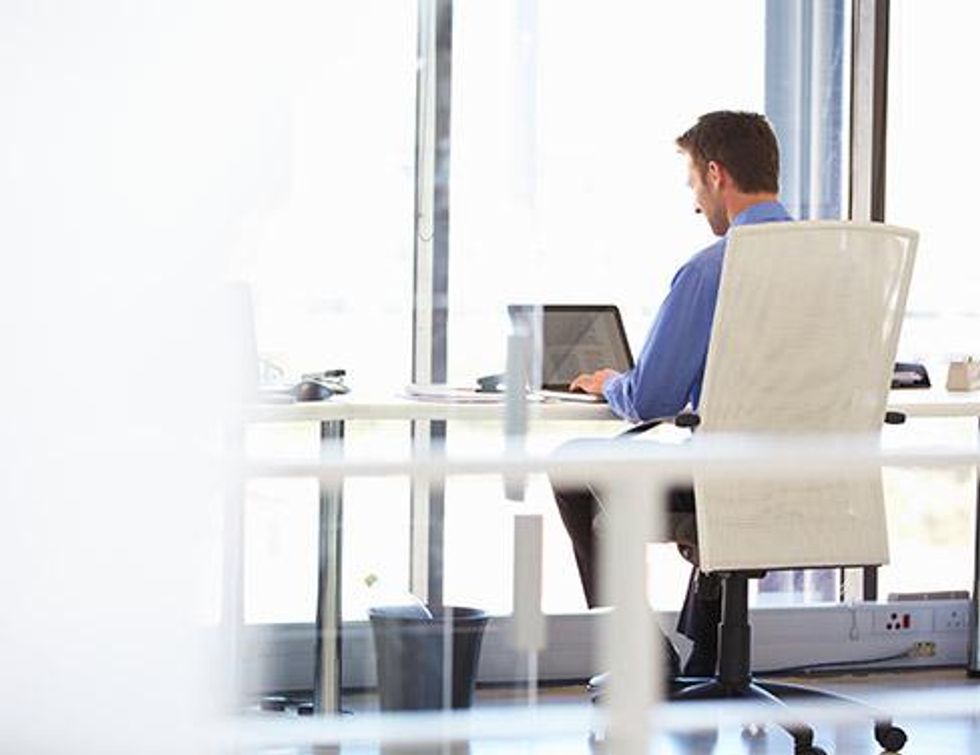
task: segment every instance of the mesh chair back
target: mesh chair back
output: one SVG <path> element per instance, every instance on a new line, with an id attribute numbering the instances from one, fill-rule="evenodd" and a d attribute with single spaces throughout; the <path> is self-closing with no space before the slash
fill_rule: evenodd
<path id="1" fill-rule="evenodd" d="M 721 433 L 772 438 L 782 435 L 876 439 L 880 434 L 917 243 L 916 231 L 873 223 L 811 221 L 757 225 L 733 229 L 727 246 L 699 410 L 702 420 L 700 435 L 707 438 Z M 695 480 L 701 562 L 704 570 L 879 564 L 887 562 L 887 543 L 880 473 L 876 471 L 834 480 Z"/>

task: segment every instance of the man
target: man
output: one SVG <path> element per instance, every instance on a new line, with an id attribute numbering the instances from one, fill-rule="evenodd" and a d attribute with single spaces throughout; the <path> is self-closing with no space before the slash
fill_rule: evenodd
<path id="1" fill-rule="evenodd" d="M 688 185 L 693 193 L 695 212 L 703 214 L 719 240 L 691 257 L 675 275 L 633 369 L 622 374 L 608 368 L 580 375 L 571 382 L 571 388 L 606 397 L 612 411 L 632 422 L 674 416 L 689 406 L 696 411 L 698 406 L 728 230 L 739 225 L 792 220 L 778 200 L 779 151 L 776 137 L 764 116 L 745 112 L 719 111 L 702 115 L 695 125 L 675 140 L 687 161 Z M 695 568 L 677 628 L 695 643 L 683 671 L 689 676 L 714 674 L 717 652 L 717 625 L 720 615 L 720 600 L 717 582 L 698 574 Z M 594 525 L 602 505 L 591 489 L 554 487 L 556 502 L 572 543 L 588 606 L 598 606 Z M 680 490 L 671 493 L 668 510 L 670 539 L 675 540 L 686 558 L 697 562 L 692 491 Z"/>

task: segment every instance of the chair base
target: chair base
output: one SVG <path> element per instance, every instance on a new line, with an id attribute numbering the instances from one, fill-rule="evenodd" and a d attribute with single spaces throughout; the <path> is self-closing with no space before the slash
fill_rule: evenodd
<path id="1" fill-rule="evenodd" d="M 877 742 L 888 752 L 897 752 L 906 744 L 906 733 L 893 725 L 891 718 L 851 698 L 815 688 L 780 682 L 755 680 L 752 676 L 750 659 L 751 639 L 748 605 L 748 579 L 760 576 L 758 572 L 720 572 L 722 583 L 722 620 L 719 626 L 717 674 L 713 679 L 690 685 L 681 685 L 673 691 L 672 700 L 697 700 L 731 698 L 755 699 L 782 706 L 787 705 L 779 698 L 784 697 L 813 696 L 840 701 L 868 710 L 874 720 L 874 735 Z M 796 755 L 820 755 L 824 752 L 813 745 L 814 732 L 811 727 L 801 722 L 795 722 L 782 726 L 793 737 Z"/>
<path id="2" fill-rule="evenodd" d="M 688 680 L 680 678 L 671 686 L 671 700 L 754 699 L 785 707 L 786 703 L 780 698 L 805 697 L 818 697 L 867 708 L 865 704 L 846 696 L 820 689 L 788 683 L 750 679 L 735 684 L 727 683 L 717 678 L 702 680 Z M 876 716 L 874 720 L 874 738 L 886 752 L 897 753 L 906 744 L 907 736 L 903 730 L 893 725 L 892 720 L 885 716 Z M 825 755 L 825 751 L 813 744 L 814 734 L 813 728 L 799 721 L 798 723 L 780 724 L 794 740 L 794 755 Z"/>
<path id="3" fill-rule="evenodd" d="M 808 696 L 834 700 L 867 709 L 874 721 L 874 738 L 886 751 L 896 753 L 906 744 L 907 737 L 904 731 L 894 726 L 890 717 L 852 698 L 816 688 L 781 682 L 756 680 L 752 677 L 750 660 L 751 640 L 751 628 L 748 619 L 748 579 L 760 576 L 758 572 L 736 572 L 719 573 L 722 580 L 722 620 L 718 628 L 718 652 L 715 676 L 710 678 L 669 678 L 668 687 L 671 700 L 753 699 L 785 707 L 786 703 L 781 698 Z M 794 738 L 794 755 L 826 755 L 825 751 L 813 744 L 814 730 L 802 721 L 780 725 Z M 592 685 L 593 701 L 597 702 L 601 693 L 601 684 Z"/>

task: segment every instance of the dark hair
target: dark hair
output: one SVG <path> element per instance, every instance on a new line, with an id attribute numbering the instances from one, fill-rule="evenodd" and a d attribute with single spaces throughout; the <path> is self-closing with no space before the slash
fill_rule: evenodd
<path id="1" fill-rule="evenodd" d="M 767 119 L 762 115 L 748 112 L 716 111 L 700 116 L 697 123 L 676 139 L 677 146 L 690 155 L 694 163 L 703 175 L 709 161 L 714 161 L 724 166 L 741 191 L 748 193 L 778 193 L 779 149 L 776 137 Z"/>

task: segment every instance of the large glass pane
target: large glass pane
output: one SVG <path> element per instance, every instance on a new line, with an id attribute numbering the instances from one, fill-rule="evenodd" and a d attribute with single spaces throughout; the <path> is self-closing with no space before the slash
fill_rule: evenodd
<path id="1" fill-rule="evenodd" d="M 638 349 L 677 267 L 714 239 L 705 221 L 694 213 L 683 161 L 673 142 L 703 112 L 720 109 L 765 109 L 765 4 L 716 2 L 682 5 L 617 2 L 610 4 L 542 0 L 537 3 L 457 2 L 454 11 L 452 202 L 449 301 L 449 381 L 461 385 L 504 369 L 508 303 L 614 303 L 620 306 L 632 348 Z M 447 489 L 446 531 L 446 600 L 508 609 L 512 507 L 505 505 L 499 480 Z M 531 485 L 522 510 L 542 511 L 546 517 L 545 605 L 553 612 L 576 611 L 585 607 L 571 549 L 558 520 L 549 487 L 543 479 Z M 655 602 L 676 607 L 689 568 L 672 547 L 653 546 L 650 565 Z M 457 448 L 485 449 L 499 430 L 449 427 L 450 444 Z M 616 429 L 572 426 L 552 430 L 531 443 L 541 451 L 575 435 L 608 435 Z M 495 548 L 487 548 L 475 566 L 463 557 L 490 527 Z M 726 72 L 720 76 L 715 50 L 724 50 Z"/>
<path id="2" fill-rule="evenodd" d="M 903 352 L 940 363 L 971 349 L 980 315 L 976 288 L 980 273 L 980 258 L 965 246 L 972 233 L 973 199 L 965 184 L 974 167 L 980 166 L 980 156 L 970 149 L 947 149 L 942 124 L 967 124 L 972 122 L 972 103 L 968 97 L 951 97 L 943 83 L 954 80 L 961 70 L 960 51 L 970 48 L 973 30 L 980 21 L 980 7 L 974 4 L 956 4 L 955 15 L 937 13 L 923 4 L 905 0 L 895 0 L 891 5 L 891 28 L 887 128 L 886 220 L 921 231 L 918 261 L 910 293 L 908 319 L 903 334 Z"/>
<path id="3" fill-rule="evenodd" d="M 893 0 L 890 7 L 890 54 L 887 125 L 886 221 L 915 228 L 921 235 L 900 349 L 900 358 L 922 360 L 928 365 L 934 385 L 944 383 L 949 359 L 965 357 L 975 346 L 980 313 L 976 291 L 980 273 L 980 258 L 965 246 L 973 233 L 971 192 L 965 185 L 974 167 L 980 167 L 980 156 L 970 150 L 945 149 L 942 124 L 972 122 L 971 98 L 950 97 L 944 83 L 955 78 L 961 69 L 960 51 L 970 47 L 973 30 L 980 21 L 980 6 L 957 3 L 955 15 L 937 13 L 935 7 L 907 0 Z M 891 565 L 882 570 L 882 592 L 915 592 L 969 588 L 972 577 L 971 541 L 975 491 L 975 470 L 903 470 L 891 472 L 889 511 L 893 557 Z M 976 420 L 921 419 L 910 430 L 918 442 L 961 445 L 976 442 Z M 925 562 L 937 568 L 919 569 Z M 901 427 L 892 436 L 902 436 Z"/>

